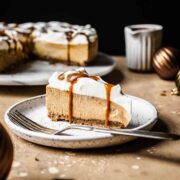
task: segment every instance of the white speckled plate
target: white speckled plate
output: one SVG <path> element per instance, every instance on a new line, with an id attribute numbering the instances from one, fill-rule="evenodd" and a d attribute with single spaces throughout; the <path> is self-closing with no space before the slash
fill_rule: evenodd
<path id="1" fill-rule="evenodd" d="M 70 124 L 67 122 L 52 122 L 47 116 L 46 108 L 45 103 L 45 95 L 40 95 L 42 96 L 37 96 L 20 102 L 12 106 L 5 114 L 5 120 L 10 129 L 18 136 L 31 142 L 47 146 L 63 148 L 69 148 L 73 149 L 82 148 L 90 148 L 110 146 L 112 145 L 121 144 L 129 141 L 135 139 L 135 138 L 127 136 L 112 135 L 107 133 L 100 133 L 81 130 L 67 130 L 66 133 L 70 135 L 67 136 L 63 135 L 50 135 L 42 133 L 37 132 L 33 132 L 29 130 L 23 128 L 13 123 L 8 117 L 7 113 L 17 110 L 24 114 L 26 116 L 38 123 L 47 127 L 56 129 L 60 129 Z M 151 129 L 156 122 L 157 118 L 157 112 L 154 106 L 148 102 L 142 99 L 133 96 L 129 96 L 132 100 L 132 120 L 128 127 L 130 129 Z"/>
<path id="2" fill-rule="evenodd" d="M 27 63 L 20 66 L 16 71 L 16 72 L 9 74 L 0 74 L 0 85 L 13 85 L 17 86 L 36 85 L 46 85 L 48 82 L 49 77 L 51 76 L 53 72 L 58 71 L 67 71 L 72 69 L 79 68 L 79 66 L 68 66 L 65 64 L 60 63 L 50 64 L 49 62 L 40 60 L 34 60 L 36 61 L 31 61 Z M 91 75 L 96 75 L 103 76 L 109 73 L 114 69 L 115 65 L 115 61 L 109 56 L 103 53 L 98 53 L 98 54 L 92 65 L 86 66 L 85 67 L 86 71 Z"/>

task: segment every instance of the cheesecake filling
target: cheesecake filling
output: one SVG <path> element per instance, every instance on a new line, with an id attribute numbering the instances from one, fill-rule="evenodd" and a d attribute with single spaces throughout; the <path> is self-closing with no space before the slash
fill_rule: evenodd
<path id="1" fill-rule="evenodd" d="M 123 94 L 120 85 L 115 85 L 109 84 L 102 80 L 101 77 L 97 76 L 89 76 L 87 72 L 86 72 L 84 68 L 78 68 L 80 69 L 64 72 L 55 72 L 51 77 L 49 80 L 49 85 L 47 86 L 58 89 L 62 91 L 68 91 L 69 93 L 69 120 L 71 123 L 72 117 L 72 106 L 73 93 L 81 95 L 95 97 L 100 98 L 106 100 L 107 104 L 106 116 L 106 120 L 105 125 L 108 126 L 109 115 L 110 109 L 110 102 L 113 102 L 119 105 L 125 109 L 128 113 L 131 118 L 131 100 L 127 95 Z"/>

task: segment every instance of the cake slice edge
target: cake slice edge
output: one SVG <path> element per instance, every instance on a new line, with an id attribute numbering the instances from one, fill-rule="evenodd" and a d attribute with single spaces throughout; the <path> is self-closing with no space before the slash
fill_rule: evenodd
<path id="1" fill-rule="evenodd" d="M 73 105 L 72 109 L 73 113 L 72 119 L 72 123 L 82 124 L 85 125 L 100 126 L 105 126 L 105 122 L 106 120 L 105 116 L 106 112 L 106 100 L 100 98 L 82 95 L 73 93 Z M 68 118 L 69 110 L 69 93 L 68 91 L 64 91 L 48 86 L 46 88 L 46 105 L 48 113 L 49 118 L 53 120 L 54 121 L 69 121 L 69 116 Z M 108 123 L 109 127 L 124 128 L 128 125 L 131 119 L 131 116 L 127 110 L 123 107 L 113 102 L 110 102 L 110 106 L 109 121 Z"/>

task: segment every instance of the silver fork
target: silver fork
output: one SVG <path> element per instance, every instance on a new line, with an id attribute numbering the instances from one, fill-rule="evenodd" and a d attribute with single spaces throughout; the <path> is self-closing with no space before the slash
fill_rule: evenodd
<path id="1" fill-rule="evenodd" d="M 48 128 L 37 123 L 33 121 L 19 112 L 19 111 L 16 110 L 16 111 L 8 113 L 8 115 L 11 121 L 17 125 L 21 126 L 22 127 L 32 131 L 45 133 L 50 134 L 55 134 L 60 131 L 58 131 L 50 128 Z M 65 134 L 63 135 L 67 135 L 69 134 Z M 62 133 L 61 133 L 62 135 L 64 134 Z"/>
<path id="2" fill-rule="evenodd" d="M 81 130 L 98 132 L 103 133 L 110 133 L 116 135 L 121 135 L 139 137 L 156 139 L 169 140 L 178 140 L 180 139 L 180 135 L 178 134 L 174 134 L 162 132 L 149 131 L 145 130 L 136 130 L 124 129 L 104 128 L 99 128 L 91 126 L 82 125 L 78 125 L 72 124 L 60 130 L 56 130 L 45 127 L 33 121 L 27 117 L 23 115 L 23 114 L 16 110 L 16 111 L 8 113 L 8 115 L 11 121 L 16 124 L 19 125 L 24 128 L 28 129 L 32 131 L 57 135 L 70 135 L 63 133 L 63 132 L 70 129 L 77 129 Z"/>

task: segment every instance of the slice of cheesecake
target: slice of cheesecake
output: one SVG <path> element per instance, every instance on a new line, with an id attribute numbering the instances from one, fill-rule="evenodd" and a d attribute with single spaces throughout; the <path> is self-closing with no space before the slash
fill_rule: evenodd
<path id="1" fill-rule="evenodd" d="M 49 117 L 54 121 L 63 120 L 73 123 L 108 127 L 106 126 L 121 128 L 125 128 L 129 123 L 131 119 L 131 99 L 122 93 L 120 85 L 115 85 L 109 84 L 105 82 L 98 76 L 89 76 L 86 71 L 82 68 L 79 69 L 62 73 L 54 73 L 50 79 L 49 78 L 49 83 L 46 88 L 46 104 Z"/>

